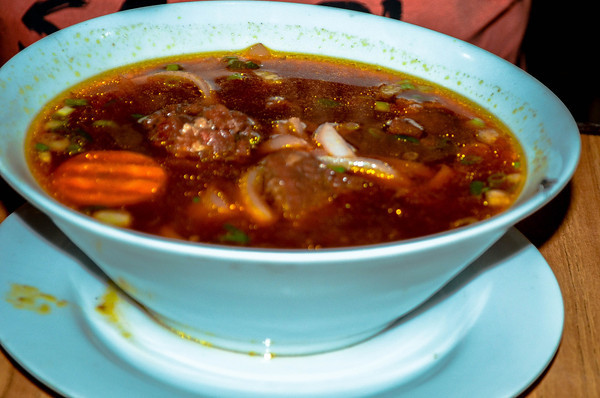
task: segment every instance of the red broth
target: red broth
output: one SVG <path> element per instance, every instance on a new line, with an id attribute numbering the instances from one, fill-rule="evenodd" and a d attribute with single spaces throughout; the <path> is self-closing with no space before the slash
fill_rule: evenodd
<path id="1" fill-rule="evenodd" d="M 258 44 L 241 53 L 211 54 L 156 60 L 108 72 L 70 89 L 49 103 L 31 127 L 26 151 L 31 168 L 42 187 L 57 200 L 103 222 L 166 237 L 206 243 L 260 247 L 313 249 L 374 244 L 418 237 L 451 229 L 492 217 L 512 205 L 524 182 L 525 164 L 519 144 L 502 123 L 488 113 L 446 89 L 400 73 L 373 66 L 318 57 L 270 52 Z"/>

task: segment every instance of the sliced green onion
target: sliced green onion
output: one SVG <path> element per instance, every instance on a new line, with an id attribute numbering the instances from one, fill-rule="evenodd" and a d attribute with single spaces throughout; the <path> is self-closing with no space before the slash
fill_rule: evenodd
<path id="1" fill-rule="evenodd" d="M 73 107 L 80 106 L 84 106 L 88 104 L 88 103 L 87 99 L 69 98 L 64 100 L 65 105 Z"/>
<path id="2" fill-rule="evenodd" d="M 245 78 L 245 76 L 241 73 L 236 72 L 231 75 L 230 74 L 227 78 L 227 80 L 240 80 Z"/>
<path id="3" fill-rule="evenodd" d="M 485 185 L 484 181 L 480 181 L 476 180 L 477 181 L 472 181 L 469 188 L 472 195 L 479 195 L 488 190 L 490 189 Z"/>
<path id="4" fill-rule="evenodd" d="M 375 110 L 378 111 L 384 112 L 388 112 L 391 110 L 391 106 L 390 103 L 383 101 L 376 101 L 374 107 Z"/>
<path id="5" fill-rule="evenodd" d="M 40 143 L 36 143 L 35 148 L 37 151 L 44 152 L 49 151 L 50 147 L 47 145 L 43 143 L 39 142 Z"/>
<path id="6" fill-rule="evenodd" d="M 244 66 L 244 62 L 236 58 L 230 58 L 227 62 L 227 68 L 231 70 L 240 70 L 245 69 Z"/>
<path id="7" fill-rule="evenodd" d="M 70 155 L 77 154 L 83 151 L 83 147 L 80 145 L 76 143 L 72 143 L 67 147 L 67 151 Z"/>
<path id="8" fill-rule="evenodd" d="M 180 65 L 176 64 L 168 64 L 165 66 L 165 70 L 170 71 L 178 71 L 183 69 Z"/>
<path id="9" fill-rule="evenodd" d="M 403 141 L 416 144 L 420 143 L 419 139 L 415 137 L 406 135 L 399 134 L 394 136 L 396 137 L 396 138 Z"/>
<path id="10" fill-rule="evenodd" d="M 340 125 L 343 128 L 347 130 L 356 130 L 360 128 L 360 124 L 356 122 L 346 122 Z"/>
<path id="11" fill-rule="evenodd" d="M 473 155 L 466 155 L 460 159 L 460 163 L 464 165 L 471 165 L 481 163 L 482 159 L 481 157 Z"/>
<path id="12" fill-rule="evenodd" d="M 246 244 L 250 242 L 249 236 L 244 232 L 234 226 L 230 224 L 226 224 L 223 226 L 226 231 L 226 233 L 220 236 L 220 242 L 224 242 L 243 244 L 241 245 Z"/>
<path id="13" fill-rule="evenodd" d="M 224 60 L 227 64 L 227 68 L 231 70 L 257 69 L 259 69 L 259 65 L 252 61 L 243 61 L 236 57 L 232 56 L 228 57 L 225 57 Z"/>
<path id="14" fill-rule="evenodd" d="M 382 130 L 374 127 L 370 127 L 367 129 L 367 133 L 373 136 L 377 137 L 382 135 L 383 134 Z"/>
<path id="15" fill-rule="evenodd" d="M 345 167 L 331 164 L 328 164 L 327 167 L 333 171 L 337 173 L 343 173 L 347 171 L 347 170 Z"/>
<path id="16" fill-rule="evenodd" d="M 47 121 L 44 126 L 46 130 L 55 130 L 61 128 L 66 127 L 66 122 L 65 120 L 61 120 L 56 119 L 52 120 Z"/>
<path id="17" fill-rule="evenodd" d="M 419 91 L 426 92 L 430 92 L 434 90 L 435 89 L 431 86 L 425 85 L 420 85 L 416 87 Z"/>
<path id="18" fill-rule="evenodd" d="M 339 102 L 332 99 L 326 98 L 319 98 L 317 101 L 317 103 L 321 106 L 331 108 L 339 106 L 340 104 Z"/>
<path id="19" fill-rule="evenodd" d="M 112 128 L 118 127 L 118 124 L 115 122 L 111 120 L 110 120 L 100 119 L 102 120 L 97 120 L 92 123 L 93 126 L 98 127 L 114 127 Z"/>
<path id="20" fill-rule="evenodd" d="M 407 80 L 403 80 L 405 81 L 398 82 L 398 87 L 402 90 L 412 90 L 416 89 L 416 86 L 414 84 Z"/>
<path id="21" fill-rule="evenodd" d="M 495 173 L 488 176 L 487 180 L 490 187 L 497 187 L 499 186 L 506 181 L 506 174 L 499 172 L 500 173 Z"/>
<path id="22" fill-rule="evenodd" d="M 66 105 L 64 106 L 55 112 L 54 117 L 63 118 L 64 118 L 70 115 L 70 114 L 76 109 L 71 106 Z"/>
<path id="23" fill-rule="evenodd" d="M 472 126 L 482 128 L 480 127 L 485 127 L 485 123 L 482 119 L 478 118 L 471 118 L 467 123 Z"/>

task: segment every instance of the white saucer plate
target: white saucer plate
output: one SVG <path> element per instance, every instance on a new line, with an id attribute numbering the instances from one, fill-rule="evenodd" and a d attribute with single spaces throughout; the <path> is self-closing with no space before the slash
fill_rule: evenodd
<path id="1" fill-rule="evenodd" d="M 0 224 L 0 341 L 5 350 L 27 371 L 57 393 L 72 397 L 291 397 L 433 397 L 504 397 L 517 395 L 533 383 L 547 367 L 556 352 L 562 335 L 564 312 L 560 289 L 550 268 L 539 252 L 514 228 L 484 255 L 424 305 L 382 333 L 360 344 L 333 352 L 301 357 L 283 357 L 267 352 L 256 355 L 228 352 L 185 339 L 163 328 L 123 294 L 115 290 L 101 271 L 83 254 L 40 212 L 26 205 Z M 97 310 L 111 290 L 117 298 L 109 312 Z"/>

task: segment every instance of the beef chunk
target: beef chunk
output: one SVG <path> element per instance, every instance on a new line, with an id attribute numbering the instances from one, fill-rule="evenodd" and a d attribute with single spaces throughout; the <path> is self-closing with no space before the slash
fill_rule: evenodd
<path id="1" fill-rule="evenodd" d="M 143 119 L 142 124 L 149 132 L 149 137 L 154 145 L 165 147 L 170 153 L 180 157 L 195 157 L 211 160 L 238 160 L 248 157 L 251 151 L 261 139 L 259 128 L 256 122 L 242 112 L 231 110 L 220 104 L 204 107 L 199 104 L 180 104 L 168 107 L 153 114 Z"/>
<path id="2" fill-rule="evenodd" d="M 273 153 L 264 158 L 262 162 L 263 171 L 263 182 L 264 192 L 274 207 L 279 209 L 286 219 L 298 219 L 311 212 L 329 204 L 339 195 L 351 191 L 362 190 L 366 182 L 362 177 L 343 173 L 339 173 L 329 168 L 312 155 L 302 151 L 288 151 L 284 150 Z"/>

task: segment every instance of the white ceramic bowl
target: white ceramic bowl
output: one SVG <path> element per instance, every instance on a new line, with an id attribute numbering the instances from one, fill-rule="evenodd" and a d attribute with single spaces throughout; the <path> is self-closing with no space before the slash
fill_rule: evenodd
<path id="1" fill-rule="evenodd" d="M 0 69 L 0 172 L 5 179 L 30 202 L 48 215 L 108 276 L 165 323 L 196 338 L 233 351 L 299 355 L 334 349 L 365 340 L 424 302 L 500 238 L 515 223 L 543 206 L 565 186 L 575 170 L 580 150 L 579 132 L 569 112 L 551 92 L 522 70 L 474 46 L 428 30 L 381 17 L 326 7 L 264 2 L 216 1 L 151 7 L 105 16 L 59 31 L 24 50 Z M 492 111 L 512 129 L 525 149 L 529 173 L 523 193 L 515 206 L 495 218 L 456 230 L 398 243 L 333 250 L 310 251 L 288 250 L 259 250 L 202 245 L 169 240 L 103 225 L 54 201 L 35 183 L 24 158 L 24 136 L 31 121 L 47 101 L 77 82 L 114 67 L 162 56 L 220 50 L 241 49 L 260 41 L 272 49 L 326 55 L 372 63 L 404 71 L 454 90 Z"/>

